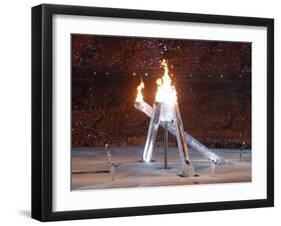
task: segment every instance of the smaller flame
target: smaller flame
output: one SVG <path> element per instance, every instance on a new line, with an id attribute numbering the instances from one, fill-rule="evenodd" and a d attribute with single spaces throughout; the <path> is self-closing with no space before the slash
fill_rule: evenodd
<path id="1" fill-rule="evenodd" d="M 137 96 L 135 102 L 139 102 L 143 101 L 142 89 L 145 87 L 143 80 L 141 78 L 141 81 L 138 87 L 137 88 Z"/>

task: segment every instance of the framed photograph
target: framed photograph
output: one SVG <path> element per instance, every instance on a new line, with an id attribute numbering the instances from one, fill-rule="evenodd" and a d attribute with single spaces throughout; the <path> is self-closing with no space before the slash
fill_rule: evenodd
<path id="1" fill-rule="evenodd" d="M 249 208 L 274 206 L 274 27 L 274 19 L 183 13 L 43 4 L 32 8 L 32 217 L 41 221 L 112 217 Z"/>

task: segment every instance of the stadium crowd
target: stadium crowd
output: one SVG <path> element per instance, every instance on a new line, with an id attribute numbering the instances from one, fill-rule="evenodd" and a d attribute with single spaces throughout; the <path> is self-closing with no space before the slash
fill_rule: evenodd
<path id="1" fill-rule="evenodd" d="M 72 143 L 72 147 L 102 146 L 106 143 L 119 146 L 138 146 L 144 144 L 149 126 L 149 118 L 134 108 L 134 101 L 136 94 L 136 88 L 142 77 L 145 83 L 144 98 L 149 104 L 153 104 L 156 88 L 155 81 L 163 72 L 159 65 L 159 59 L 167 58 L 173 82 L 176 86 L 181 114 L 185 130 L 201 142 L 209 147 L 224 148 L 240 148 L 244 141 L 244 147 L 251 148 L 251 45 L 246 43 L 205 42 L 199 41 L 147 39 L 115 38 L 98 36 L 78 35 L 72 37 Z M 158 143 L 163 141 L 163 130 L 160 129 L 157 138 Z M 174 138 L 170 136 L 170 141 L 175 142 Z"/>

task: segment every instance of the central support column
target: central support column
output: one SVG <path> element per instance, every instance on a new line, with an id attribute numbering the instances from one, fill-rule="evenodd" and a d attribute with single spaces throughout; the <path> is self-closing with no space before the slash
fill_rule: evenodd
<path id="1" fill-rule="evenodd" d="M 168 169 L 167 157 L 168 141 L 168 123 L 167 121 L 163 124 L 165 125 L 164 128 L 164 169 Z"/>

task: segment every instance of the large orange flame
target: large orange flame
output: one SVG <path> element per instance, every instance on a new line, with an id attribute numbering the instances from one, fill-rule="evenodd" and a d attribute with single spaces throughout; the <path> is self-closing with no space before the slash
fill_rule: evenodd
<path id="1" fill-rule="evenodd" d="M 161 63 L 161 65 L 164 69 L 164 76 L 163 74 L 162 78 L 158 78 L 156 82 L 157 84 L 157 90 L 155 98 L 155 101 L 159 103 L 164 103 L 167 105 L 171 105 L 171 106 L 176 102 L 177 98 L 175 87 L 171 85 L 172 82 L 170 77 L 169 74 L 168 64 L 166 60 L 164 58 Z M 143 90 L 145 86 L 143 81 L 142 79 L 138 87 L 137 88 L 137 96 L 135 101 L 138 102 L 139 102 L 143 101 L 142 88 Z"/>
<path id="2" fill-rule="evenodd" d="M 161 103 L 167 100 L 174 102 L 176 101 L 176 92 L 174 88 L 171 84 L 171 79 L 169 75 L 168 63 L 167 62 L 164 58 L 161 63 L 161 65 L 164 69 L 164 74 L 162 78 L 157 79 L 156 84 L 157 82 L 157 90 L 156 94 L 155 99 L 156 102 Z M 168 103 L 171 104 L 173 103 Z"/>
<path id="3" fill-rule="evenodd" d="M 135 101 L 138 102 L 144 101 L 143 100 L 142 90 L 145 86 L 143 81 L 141 78 L 141 81 L 138 87 L 137 88 L 137 96 Z"/>

